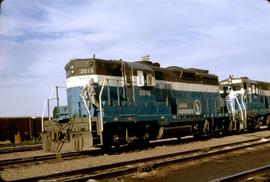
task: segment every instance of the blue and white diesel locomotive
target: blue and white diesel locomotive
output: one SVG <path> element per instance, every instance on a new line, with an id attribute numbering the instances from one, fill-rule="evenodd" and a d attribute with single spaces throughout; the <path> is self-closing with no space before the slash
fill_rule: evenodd
<path id="1" fill-rule="evenodd" d="M 171 137 L 179 138 L 189 135 L 197 136 L 223 133 L 257 128 L 263 125 L 268 126 L 270 121 L 269 113 L 270 93 L 270 83 L 252 81 L 247 78 L 230 78 L 219 83 L 217 75 L 211 74 L 206 70 L 191 68 L 187 69 L 176 66 L 164 68 L 160 67 L 159 63 L 154 63 L 149 60 L 149 56 L 145 56 L 141 61 L 133 62 L 128 62 L 121 60 L 107 60 L 94 58 L 88 59 L 73 59 L 65 66 L 67 81 L 67 106 L 55 106 L 53 118 L 43 122 L 41 135 L 44 150 L 53 152 L 66 151 L 79 151 L 88 150 L 93 147 L 107 147 L 131 144 L 139 144 L 146 143 L 152 140 Z M 93 83 L 91 93 L 85 89 L 89 84 L 90 79 Z"/>
<path id="2" fill-rule="evenodd" d="M 269 107 L 270 101 L 270 83 L 263 82 L 259 81 L 251 80 L 246 77 L 236 78 L 230 76 L 229 78 L 220 82 L 220 92 L 222 96 L 226 95 L 225 99 L 227 108 L 227 112 L 229 113 L 231 118 L 230 127 L 237 128 L 237 130 L 246 130 L 251 131 L 257 129 L 261 126 L 269 126 L 270 118 L 270 105 Z"/>

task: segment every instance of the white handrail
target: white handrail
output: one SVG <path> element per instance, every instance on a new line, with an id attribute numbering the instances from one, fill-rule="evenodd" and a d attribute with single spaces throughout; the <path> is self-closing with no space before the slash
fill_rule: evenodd
<path id="1" fill-rule="evenodd" d="M 56 87 L 52 87 L 50 94 L 50 95 L 49 99 L 45 99 L 43 107 L 41 122 L 41 128 L 43 133 L 44 131 L 44 118 L 46 107 L 47 106 L 48 108 L 48 120 L 49 120 L 51 119 L 50 114 L 50 108 L 48 106 L 49 106 L 48 103 L 49 101 L 55 99 L 59 99 L 58 97 L 54 98 L 53 99 L 53 95 L 55 90 L 55 88 L 59 87 L 57 88 L 67 88 L 64 86 L 54 86 Z"/>
<path id="2" fill-rule="evenodd" d="M 241 96 L 242 108 L 243 106 L 244 114 L 244 118 L 246 122 L 247 120 L 247 110 L 244 100 L 245 93 L 244 92 Z"/>
<path id="3" fill-rule="evenodd" d="M 100 130 L 102 133 L 103 129 L 103 114 L 102 101 L 102 97 L 101 99 L 103 91 L 105 83 L 105 78 L 103 81 L 101 90 L 99 96 L 99 104 L 100 108 L 99 106 L 100 112 Z"/>
<path id="4" fill-rule="evenodd" d="M 244 126 L 246 129 L 247 125 L 247 110 L 244 100 L 245 92 L 244 90 L 241 94 L 241 106 L 243 113 L 243 121 L 245 126 Z"/>
<path id="5" fill-rule="evenodd" d="M 80 97 L 82 98 L 85 105 L 85 107 L 87 111 L 89 119 L 89 131 L 92 132 L 92 124 L 90 123 L 92 123 L 90 111 L 88 107 L 85 99 L 83 95 Z"/>
<path id="6" fill-rule="evenodd" d="M 238 105 L 241 116 L 242 122 L 244 119 L 244 115 L 243 114 L 242 107 L 238 98 L 237 96 L 236 98 L 235 98 Z"/>

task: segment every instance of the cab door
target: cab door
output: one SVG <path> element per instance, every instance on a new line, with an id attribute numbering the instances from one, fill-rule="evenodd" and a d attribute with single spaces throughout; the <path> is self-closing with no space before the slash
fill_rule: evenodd
<path id="1" fill-rule="evenodd" d="M 124 88 L 124 92 L 125 98 L 129 101 L 134 101 L 134 92 L 133 75 L 133 68 L 129 65 L 127 63 L 123 63 L 122 68 L 123 76 Z"/>

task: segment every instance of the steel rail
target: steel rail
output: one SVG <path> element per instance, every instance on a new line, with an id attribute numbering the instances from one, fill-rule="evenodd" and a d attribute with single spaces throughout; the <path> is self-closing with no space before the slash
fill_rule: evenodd
<path id="1" fill-rule="evenodd" d="M 13 180 L 13 182 L 18 181 L 33 181 L 46 180 L 51 179 L 59 181 L 81 181 L 89 179 L 102 179 L 114 176 L 118 176 L 135 172 L 140 171 L 148 171 L 161 166 L 194 160 L 226 153 L 243 149 L 247 147 L 254 147 L 259 145 L 268 144 L 270 143 L 270 140 L 253 139 L 251 140 L 245 141 L 228 144 L 217 146 L 200 149 L 196 149 L 191 151 L 179 152 L 144 158 L 115 163 L 102 165 L 99 166 L 80 169 L 53 174 L 45 175 L 43 176 L 31 177 L 23 179 Z"/>
<path id="2" fill-rule="evenodd" d="M 231 175 L 216 179 L 210 181 L 213 182 L 227 182 L 236 181 L 248 176 L 250 176 L 250 175 L 263 172 L 267 170 L 270 170 L 270 164 L 267 165 L 259 167 L 244 171 L 237 173 Z"/>
<path id="3" fill-rule="evenodd" d="M 33 150 L 38 150 L 42 149 L 42 144 L 36 144 L 34 145 L 28 145 L 22 146 L 6 147 L 1 147 L 0 150 L 0 154 L 6 153 L 21 152 Z"/>
<path id="4" fill-rule="evenodd" d="M 71 158 L 78 157 L 84 155 L 98 155 L 98 151 L 97 150 L 93 150 L 91 151 L 74 152 L 66 153 L 59 153 L 44 155 L 38 156 L 34 156 L 22 158 L 8 159 L 0 160 L 0 166 L 3 167 L 9 165 L 15 165 L 25 163 L 33 163 L 42 161 L 59 159 L 64 160 Z"/>

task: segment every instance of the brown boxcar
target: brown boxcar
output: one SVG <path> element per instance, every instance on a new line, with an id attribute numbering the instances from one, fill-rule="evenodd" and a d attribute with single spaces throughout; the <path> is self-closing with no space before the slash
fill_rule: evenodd
<path id="1" fill-rule="evenodd" d="M 28 116 L 24 117 L 0 117 L 0 141 L 9 140 L 13 143 L 14 143 L 14 136 L 19 132 L 22 138 L 22 140 L 28 140 L 39 137 L 39 136 L 41 129 L 41 117 L 32 117 Z"/>

